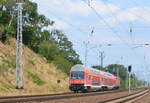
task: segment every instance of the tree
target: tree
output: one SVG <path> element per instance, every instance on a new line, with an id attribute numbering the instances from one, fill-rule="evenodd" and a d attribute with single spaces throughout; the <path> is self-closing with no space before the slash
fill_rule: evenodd
<path id="1" fill-rule="evenodd" d="M 67 73 L 68 73 L 71 67 L 72 66 L 76 64 L 81 63 L 79 56 L 73 48 L 73 45 L 71 41 L 69 41 L 65 34 L 61 31 L 56 29 L 54 29 L 50 31 L 47 29 L 55 23 L 54 21 L 47 18 L 43 15 L 38 14 L 37 9 L 37 4 L 32 2 L 28 0 L 25 0 L 23 7 L 23 14 L 24 16 L 27 15 L 27 17 L 23 17 L 23 43 L 30 48 L 35 52 L 38 53 L 46 58 L 49 62 L 53 62 L 54 64 L 58 66 L 58 68 Z M 0 26 L 1 40 L 5 41 L 8 37 L 16 37 L 17 19 L 14 9 L 15 6 L 16 8 L 15 1 L 16 0 L 1 0 L 0 3 Z M 2 10 L 3 7 L 6 7 L 6 10 Z M 12 15 L 12 11 L 13 13 L 15 15 Z"/>
<path id="2" fill-rule="evenodd" d="M 119 76 L 120 78 L 125 80 L 126 78 L 126 67 L 125 69 L 124 65 L 114 64 L 110 64 L 112 65 L 108 65 L 108 66 L 104 68 L 107 68 L 109 73 L 111 73 L 115 75 L 117 75 L 117 69 L 119 69 Z"/>
<path id="3" fill-rule="evenodd" d="M 106 68 L 104 68 L 99 65 L 95 65 L 91 67 L 102 71 L 107 71 Z"/>

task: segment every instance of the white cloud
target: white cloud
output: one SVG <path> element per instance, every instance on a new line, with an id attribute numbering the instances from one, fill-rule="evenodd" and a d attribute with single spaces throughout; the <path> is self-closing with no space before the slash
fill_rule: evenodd
<path id="1" fill-rule="evenodd" d="M 93 1 L 91 4 L 91 6 L 97 10 L 101 15 L 104 15 L 115 12 L 119 9 L 119 6 L 114 4 L 108 3 L 110 4 L 106 4 L 102 2 L 98 1 Z"/>
<path id="2" fill-rule="evenodd" d="M 87 6 L 86 2 L 85 4 L 82 0 L 32 0 L 32 1 L 37 3 L 38 5 L 38 9 L 39 13 L 46 15 L 46 17 L 53 18 L 55 17 L 57 21 L 56 22 L 58 26 L 57 28 L 60 28 L 65 29 L 66 26 L 68 28 L 67 22 L 66 24 L 65 21 L 69 21 L 72 24 L 76 25 L 76 22 L 81 23 L 82 25 L 82 21 L 78 21 L 74 21 L 74 18 L 79 19 L 81 17 L 89 19 L 92 19 L 92 17 L 94 21 L 95 17 L 95 16 L 92 15 L 94 14 L 93 11 Z M 98 1 L 94 0 L 93 2 L 92 0 L 91 6 L 95 8 L 101 15 L 106 15 L 111 13 L 112 12 L 116 12 L 118 10 L 119 6 L 114 4 L 108 3 L 109 4 L 105 4 L 101 1 Z M 85 23 L 88 24 L 88 23 L 89 22 Z"/>
<path id="3" fill-rule="evenodd" d="M 59 14 L 63 16 L 67 16 L 65 15 L 69 16 L 73 15 L 88 16 L 90 14 L 89 9 L 84 3 L 80 1 L 80 2 L 69 0 L 32 0 L 37 3 L 38 3 L 39 7 L 39 8 L 43 10 L 44 7 L 46 11 L 47 10 L 53 11 L 57 14 Z M 41 11 L 40 9 L 39 11 Z"/>
<path id="4" fill-rule="evenodd" d="M 53 28 L 62 29 L 68 29 L 69 27 L 69 25 L 65 22 L 57 19 L 53 19 L 55 22 L 54 26 L 53 27 Z"/>
<path id="5" fill-rule="evenodd" d="M 89 7 L 88 7 L 86 3 L 82 2 L 82 0 L 33 0 L 31 1 L 37 2 L 41 9 L 44 8 L 46 9 L 44 10 L 48 10 L 48 9 L 55 12 L 56 13 L 58 13 L 64 16 L 82 16 L 87 17 L 91 15 L 92 17 L 92 12 Z M 103 14 L 107 14 L 111 12 L 116 12 L 114 11 L 118 10 L 119 7 L 116 5 L 112 4 L 108 4 L 106 5 L 100 1 L 93 1 L 91 4 L 93 7 L 101 13 Z M 109 10 L 110 8 L 112 10 Z M 108 8 L 109 6 L 109 9 Z"/>
<path id="6" fill-rule="evenodd" d="M 125 22 L 132 22 L 136 21 L 143 22 L 150 22 L 150 14 L 147 12 L 150 11 L 150 6 L 149 8 L 147 7 L 148 8 L 140 7 L 135 7 L 133 8 L 129 8 L 125 10 L 120 12 L 112 17 L 104 19 L 106 20 L 106 21 L 110 23 L 110 25 L 114 26 L 120 23 Z"/>

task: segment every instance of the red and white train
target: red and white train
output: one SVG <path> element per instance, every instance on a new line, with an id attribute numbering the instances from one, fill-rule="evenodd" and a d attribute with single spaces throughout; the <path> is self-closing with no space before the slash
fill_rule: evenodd
<path id="1" fill-rule="evenodd" d="M 95 89 L 93 90 L 100 90 L 115 89 L 119 89 L 120 85 L 120 78 L 117 77 L 112 74 L 105 72 L 95 69 L 86 67 L 80 64 L 78 64 L 74 66 L 71 69 L 70 74 L 70 78 L 69 83 L 70 81 L 69 87 L 71 91 L 75 91 L 76 92 L 80 91 L 84 92 L 83 91 L 91 90 Z"/>

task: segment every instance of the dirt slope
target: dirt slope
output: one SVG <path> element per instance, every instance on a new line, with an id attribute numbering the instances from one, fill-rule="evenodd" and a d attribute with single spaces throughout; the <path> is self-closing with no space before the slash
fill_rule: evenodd
<path id="1" fill-rule="evenodd" d="M 16 47 L 15 40 L 13 39 L 11 39 L 9 44 L 4 44 L 0 42 L 0 95 L 16 95 L 33 94 L 37 94 L 52 93 L 67 92 L 68 90 L 68 76 L 59 70 L 52 64 L 47 63 L 47 60 L 44 58 L 34 53 L 33 51 L 26 47 L 24 47 L 23 60 L 24 81 L 25 85 L 25 89 L 23 90 L 16 90 L 15 87 L 15 78 L 16 72 L 15 74 L 16 56 Z M 60 84 L 57 83 L 57 80 L 60 80 Z"/>

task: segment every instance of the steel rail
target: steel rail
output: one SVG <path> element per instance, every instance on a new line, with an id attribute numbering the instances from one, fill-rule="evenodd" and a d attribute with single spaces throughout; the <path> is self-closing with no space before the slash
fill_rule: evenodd
<path id="1" fill-rule="evenodd" d="M 84 93 L 75 93 L 71 92 L 67 93 L 55 94 L 51 94 L 37 95 L 33 95 L 17 96 L 10 96 L 0 97 L 0 103 L 12 103 L 25 102 L 34 101 L 38 102 L 50 100 L 60 99 L 73 98 L 82 97 L 89 96 L 102 95 L 106 94 L 115 93 L 127 91 L 128 90 L 122 89 L 121 90 L 107 91 L 96 92 Z M 137 90 L 141 90 L 139 89 L 134 89 Z"/>
<path id="2" fill-rule="evenodd" d="M 38 102 L 43 101 L 58 99 L 72 98 L 83 97 L 88 96 L 101 95 L 105 94 L 114 93 L 123 92 L 127 90 L 115 90 L 113 91 L 104 91 L 98 92 L 82 93 L 71 93 L 73 92 L 69 93 L 53 94 L 38 95 L 34 95 L 18 96 L 10 96 L 0 97 L 0 103 L 11 103 L 9 102 L 13 103 L 23 102 L 36 101 L 36 102 L 40 101 Z"/>
<path id="3" fill-rule="evenodd" d="M 148 93 L 149 91 L 149 89 L 146 89 L 146 90 L 138 92 L 131 94 L 130 94 L 126 96 L 121 97 L 108 100 L 97 102 L 100 103 L 130 103 L 134 101 L 132 100 L 135 100 L 144 95 Z"/>

